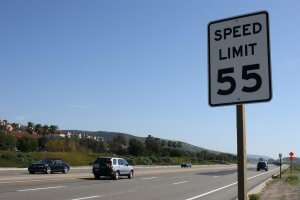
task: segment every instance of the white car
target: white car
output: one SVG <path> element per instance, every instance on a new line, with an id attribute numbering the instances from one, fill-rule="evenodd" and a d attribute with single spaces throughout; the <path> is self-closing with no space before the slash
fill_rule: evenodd
<path id="1" fill-rule="evenodd" d="M 94 163 L 93 168 L 93 173 L 95 177 L 95 179 L 100 179 L 102 175 L 103 176 L 109 176 L 116 180 L 119 179 L 120 176 L 126 176 L 130 179 L 134 178 L 133 177 L 134 171 L 133 166 L 129 165 L 127 161 L 125 159 L 116 157 L 98 157 Z"/>

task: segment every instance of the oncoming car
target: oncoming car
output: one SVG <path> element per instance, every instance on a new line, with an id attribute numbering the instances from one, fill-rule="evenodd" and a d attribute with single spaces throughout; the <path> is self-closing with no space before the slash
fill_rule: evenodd
<path id="1" fill-rule="evenodd" d="M 40 172 L 48 174 L 50 174 L 54 172 L 58 172 L 67 173 L 70 169 L 70 165 L 62 160 L 60 159 L 43 159 L 45 160 L 41 160 L 35 163 L 32 163 L 28 168 L 29 173 L 32 174 L 37 173 L 35 172 Z"/>
<path id="2" fill-rule="evenodd" d="M 94 163 L 93 168 L 93 172 L 95 179 L 100 179 L 102 175 L 103 176 L 108 176 L 116 180 L 118 180 L 120 176 L 126 176 L 130 179 L 134 178 L 133 177 L 134 171 L 133 166 L 129 165 L 127 161 L 126 160 L 122 158 L 112 157 L 99 157 Z"/>
<path id="3" fill-rule="evenodd" d="M 259 161 L 257 164 L 257 171 L 260 171 L 260 169 L 265 169 L 263 170 L 268 171 L 268 165 L 266 161 Z"/>

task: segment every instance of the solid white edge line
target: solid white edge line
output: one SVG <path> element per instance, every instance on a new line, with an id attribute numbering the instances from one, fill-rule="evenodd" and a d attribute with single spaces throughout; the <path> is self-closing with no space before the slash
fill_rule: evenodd
<path id="1" fill-rule="evenodd" d="M 99 195 L 97 196 L 84 197 L 80 198 L 72 199 L 73 200 L 81 200 L 95 198 L 100 197 L 103 195 Z"/>
<path id="2" fill-rule="evenodd" d="M 221 190 L 229 187 L 234 185 L 238 183 L 239 182 L 235 182 L 231 184 L 230 184 L 214 190 L 198 195 L 197 196 L 186 199 L 184 200 L 193 200 L 207 195 Z M 254 176 L 247 179 L 248 180 L 252 179 L 265 174 L 268 173 L 269 173 L 275 170 L 279 170 L 276 168 L 270 171 L 265 172 Z"/>
<path id="3" fill-rule="evenodd" d="M 26 189 L 20 190 L 16 190 L 19 192 L 32 191 L 36 190 L 40 190 L 53 189 L 67 187 L 65 186 L 55 186 L 57 187 L 52 187 L 38 188 Z"/>
<path id="4" fill-rule="evenodd" d="M 189 182 L 190 181 L 183 181 L 181 182 L 171 183 L 175 185 Z"/>
<path id="5" fill-rule="evenodd" d="M 139 178 L 142 180 L 148 180 L 158 178 L 156 177 L 148 177 L 144 178 Z"/>

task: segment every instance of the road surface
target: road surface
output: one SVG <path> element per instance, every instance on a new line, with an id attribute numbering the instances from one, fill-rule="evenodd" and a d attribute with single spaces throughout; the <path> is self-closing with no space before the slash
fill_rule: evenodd
<path id="1" fill-rule="evenodd" d="M 221 165 L 215 166 L 194 166 L 191 168 L 181 168 L 176 166 L 162 167 L 140 167 L 135 169 L 134 178 L 130 180 L 125 177 L 118 180 L 112 180 L 108 178 L 100 180 L 95 180 L 89 168 L 79 169 L 71 169 L 68 174 L 29 174 L 24 170 L 0 170 L 0 200 L 35 200 L 39 199 L 48 200 L 82 200 L 86 199 L 113 200 L 191 200 L 195 199 L 220 200 L 226 200 L 237 199 L 237 171 L 235 165 Z M 250 190 L 279 171 L 279 167 L 270 164 L 268 173 L 264 171 L 256 172 L 256 165 L 249 165 L 247 173 L 248 175 L 248 187 Z"/>

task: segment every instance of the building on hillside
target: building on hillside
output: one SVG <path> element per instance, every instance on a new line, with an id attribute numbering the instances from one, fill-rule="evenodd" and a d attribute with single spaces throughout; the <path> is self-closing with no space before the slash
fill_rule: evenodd
<path id="1" fill-rule="evenodd" d="M 5 130 L 9 131 L 13 131 L 13 126 L 9 124 L 6 124 L 5 126 Z"/>
<path id="2" fill-rule="evenodd" d="M 0 119 L 0 126 L 5 127 L 7 123 L 7 120 L 4 120 Z"/>
<path id="3" fill-rule="evenodd" d="M 66 138 L 71 138 L 73 134 L 72 133 L 68 131 L 65 135 Z"/>

